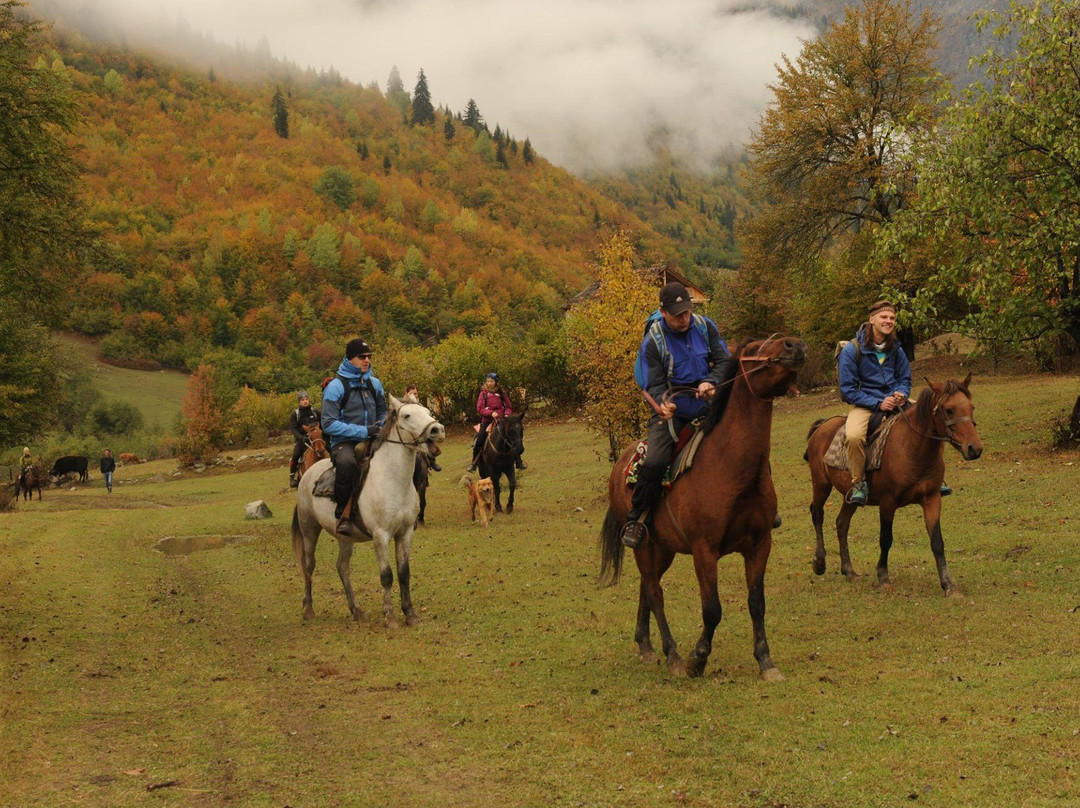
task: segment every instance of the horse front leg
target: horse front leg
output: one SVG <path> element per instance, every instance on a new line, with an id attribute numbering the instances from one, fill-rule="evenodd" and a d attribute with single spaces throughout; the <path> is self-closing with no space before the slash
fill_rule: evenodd
<path id="1" fill-rule="evenodd" d="M 893 588 L 889 577 L 888 566 L 888 557 L 893 541 L 893 524 L 896 506 L 891 503 L 879 503 L 879 543 L 880 553 L 877 568 L 878 585 L 887 591 L 892 591 Z"/>
<path id="2" fill-rule="evenodd" d="M 945 557 L 943 538 L 940 525 L 941 498 L 939 493 L 936 491 L 922 503 L 925 524 L 930 540 L 930 546 L 936 562 L 940 584 L 946 596 L 957 596 L 961 594 L 954 584 L 949 574 Z"/>
<path id="3" fill-rule="evenodd" d="M 685 669 L 683 661 L 677 650 L 675 642 L 666 618 L 663 589 L 660 582 L 663 571 L 670 566 L 672 557 L 665 559 L 666 551 L 659 548 L 652 542 L 647 542 L 634 550 L 635 558 L 641 577 L 641 588 L 652 615 L 655 619 L 661 639 L 662 649 L 670 672 L 677 675 L 683 673 Z M 651 652 L 651 645 L 648 641 L 648 624 L 646 616 L 645 625 L 645 637 Z M 641 630 L 641 606 L 639 602 L 639 616 L 638 629 Z"/>
<path id="4" fill-rule="evenodd" d="M 759 665 L 760 676 L 767 681 L 774 682 L 783 681 L 785 677 L 772 661 L 765 628 L 765 613 L 766 609 L 764 589 L 765 572 L 771 551 L 771 532 L 767 532 L 756 544 L 750 554 L 744 554 L 744 563 L 748 592 L 748 606 L 753 626 L 754 648 L 753 653 Z"/>
<path id="5" fill-rule="evenodd" d="M 380 574 L 380 581 L 383 591 L 383 612 L 385 623 L 389 628 L 395 628 L 398 624 L 392 601 L 392 592 L 394 573 L 390 561 L 389 549 L 390 535 L 384 531 L 374 531 L 373 545 Z"/>
<path id="6" fill-rule="evenodd" d="M 718 555 L 703 542 L 698 542 L 693 549 L 694 566 L 698 581 L 701 602 L 703 630 L 695 647 L 688 660 L 687 673 L 690 677 L 698 677 L 702 675 L 708 658 L 711 652 L 714 633 L 722 617 L 722 610 L 717 591 L 717 567 Z"/>
<path id="7" fill-rule="evenodd" d="M 396 562 L 401 602 L 401 609 L 405 617 L 407 626 L 413 626 L 420 620 L 414 610 L 411 599 L 410 578 L 410 561 L 412 532 L 410 529 L 406 534 L 395 539 Z"/>
<path id="8" fill-rule="evenodd" d="M 497 472 L 493 471 L 489 475 L 492 482 L 494 506 L 496 513 L 501 513 L 503 510 L 501 503 L 501 493 L 500 476 Z"/>
<path id="9" fill-rule="evenodd" d="M 506 513 L 511 514 L 514 508 L 514 502 L 516 486 L 516 470 L 512 464 L 506 474 L 509 491 Z"/>
<path id="10" fill-rule="evenodd" d="M 363 613 L 356 603 L 354 592 L 351 583 L 351 559 L 353 548 L 353 543 L 350 539 L 338 538 L 339 552 L 337 562 L 337 570 L 345 592 L 350 613 L 354 620 L 358 622 L 363 619 Z"/>

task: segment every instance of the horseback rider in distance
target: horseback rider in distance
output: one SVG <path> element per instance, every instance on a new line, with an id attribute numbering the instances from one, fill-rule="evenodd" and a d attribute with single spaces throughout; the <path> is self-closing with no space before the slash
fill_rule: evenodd
<path id="1" fill-rule="evenodd" d="M 662 321 L 659 325 L 668 356 L 665 362 L 654 337 L 646 333 L 641 349 L 644 353 L 645 390 L 656 406 L 648 424 L 646 456 L 638 472 L 638 480 L 634 487 L 630 509 L 621 534 L 623 545 L 632 548 L 639 546 L 648 533 L 643 519 L 660 497 L 663 474 L 671 461 L 678 433 L 688 423 L 708 411 L 708 402 L 720 380 L 727 377 L 732 360 L 715 324 L 711 319 L 693 314 L 690 296 L 683 284 L 672 280 L 661 288 L 659 298 Z M 665 394 L 673 389 L 678 391 L 665 401 Z"/>

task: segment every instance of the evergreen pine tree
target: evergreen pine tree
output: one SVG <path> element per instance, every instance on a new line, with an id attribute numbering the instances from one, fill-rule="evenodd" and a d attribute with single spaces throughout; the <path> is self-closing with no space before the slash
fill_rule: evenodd
<path id="1" fill-rule="evenodd" d="M 508 167 L 508 162 L 505 151 L 503 140 L 501 138 L 496 141 L 497 144 L 496 149 L 496 160 L 503 168 Z"/>
<path id="2" fill-rule="evenodd" d="M 405 115 L 409 113 L 410 97 L 402 82 L 398 68 L 395 64 L 391 70 L 387 84 L 387 99 Z"/>
<path id="3" fill-rule="evenodd" d="M 276 134 L 283 139 L 287 139 L 289 135 L 288 112 L 284 98 L 279 88 L 277 88 L 271 102 L 271 106 L 273 117 L 273 124 Z"/>
<path id="4" fill-rule="evenodd" d="M 412 125 L 429 125 L 435 123 L 435 112 L 424 72 L 421 67 L 413 93 L 412 110 Z"/>
<path id="5" fill-rule="evenodd" d="M 534 162 L 534 153 L 529 139 L 527 136 L 522 148 L 522 156 L 525 164 L 530 165 Z"/>
<path id="6" fill-rule="evenodd" d="M 463 121 L 464 125 L 469 127 L 478 132 L 485 127 L 483 118 L 479 111 L 475 101 L 470 98 L 467 104 L 467 107 L 463 117 Z"/>
<path id="7" fill-rule="evenodd" d="M 449 114 L 447 114 L 444 121 L 444 135 L 447 141 L 453 140 L 455 133 L 455 129 L 453 121 L 453 117 Z"/>

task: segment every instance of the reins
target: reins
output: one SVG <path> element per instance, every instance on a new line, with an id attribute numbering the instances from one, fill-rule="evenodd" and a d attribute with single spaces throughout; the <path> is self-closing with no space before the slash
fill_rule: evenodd
<path id="1" fill-rule="evenodd" d="M 502 434 L 502 424 L 505 419 L 498 419 L 488 429 L 485 447 L 490 446 L 493 452 L 498 455 L 510 455 L 515 447 L 508 437 Z M 495 434 L 496 432 L 507 447 L 505 451 L 498 449 L 495 442 Z"/>
<path id="2" fill-rule="evenodd" d="M 952 431 L 952 427 L 960 423 L 971 422 L 973 426 L 977 425 L 972 416 L 963 416 L 951 419 L 943 418 L 943 424 L 945 428 L 945 435 L 941 436 L 925 433 L 913 425 L 908 417 L 906 410 L 901 410 L 901 415 L 909 428 L 918 435 L 927 439 L 947 442 L 956 448 L 961 448 Z M 930 414 L 932 419 L 939 412 L 945 393 L 939 398 L 935 398 Z"/>

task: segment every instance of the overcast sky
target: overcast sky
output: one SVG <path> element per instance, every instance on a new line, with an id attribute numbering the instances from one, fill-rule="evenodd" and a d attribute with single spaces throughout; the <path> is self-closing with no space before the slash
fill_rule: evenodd
<path id="1" fill-rule="evenodd" d="M 302 67 L 333 68 L 357 84 L 377 83 L 384 91 L 391 67 L 396 65 L 409 92 L 423 67 L 435 103 L 460 112 L 472 97 L 492 129 L 497 123 L 521 141 L 527 136 L 543 156 L 572 170 L 602 170 L 642 162 L 646 156 L 646 139 L 658 129 L 666 130 L 676 151 L 699 162 L 745 142 L 770 97 L 766 85 L 776 79 L 775 64 L 784 52 L 795 59 L 804 39 L 815 35 L 805 23 L 760 12 L 735 12 L 752 3 L 732 0 L 55 0 L 60 5 L 85 9 L 124 21 L 132 40 L 156 20 L 183 18 L 195 31 L 206 31 L 225 44 L 243 43 L 254 48 L 265 35 L 273 55 L 285 57 Z"/>

